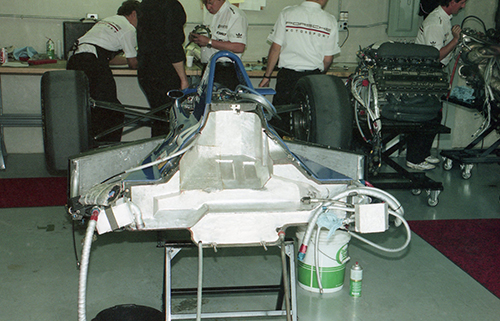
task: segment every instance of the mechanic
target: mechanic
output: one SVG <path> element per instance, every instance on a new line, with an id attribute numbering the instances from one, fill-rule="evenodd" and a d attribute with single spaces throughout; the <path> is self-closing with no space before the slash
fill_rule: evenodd
<path id="1" fill-rule="evenodd" d="M 194 33 L 190 33 L 189 40 L 195 43 L 201 47 L 201 61 L 204 65 L 208 63 L 213 54 L 221 50 L 231 51 L 241 57 L 246 47 L 247 39 L 248 22 L 246 16 L 242 10 L 231 4 L 226 0 L 202 0 L 208 12 L 204 18 L 204 25 L 208 26 L 211 32 L 211 38 L 206 36 Z M 214 78 L 214 81 L 223 85 L 232 90 L 240 83 L 236 73 L 236 70 L 233 64 L 229 59 L 225 60 L 222 58 L 217 61 Z"/>
<path id="2" fill-rule="evenodd" d="M 186 21 L 186 14 L 181 3 L 176 0 L 143 0 L 138 11 L 137 39 L 138 43 L 138 81 L 147 99 L 151 109 L 165 105 L 173 101 L 166 95 L 171 89 L 186 89 L 189 85 L 184 65 L 185 55 L 183 44 L 185 39 L 184 28 Z M 151 137 L 167 135 L 169 131 L 169 123 L 158 120 L 152 120 Z M 165 118 L 165 109 L 154 115 Z"/>
<path id="3" fill-rule="evenodd" d="M 140 2 L 135 0 L 128 0 L 123 2 L 117 11 L 117 15 L 106 18 L 98 22 L 83 36 L 79 38 L 73 47 L 73 53 L 68 61 L 66 69 L 71 70 L 80 70 L 84 71 L 89 81 L 90 96 L 94 100 L 120 104 L 117 95 L 116 84 L 109 64 L 127 65 L 132 69 L 137 69 L 136 33 L 137 19 L 137 12 Z M 113 111 L 102 108 L 93 108 L 91 114 L 92 130 L 92 138 L 110 128 L 123 124 L 124 118 L 124 113 L 117 111 Z M 122 134 L 122 128 L 108 134 L 97 140 L 99 142 L 120 142 Z"/>
<path id="4" fill-rule="evenodd" d="M 272 71 L 278 62 L 279 71 L 277 75 L 276 94 L 273 98 L 273 105 L 279 105 L 290 104 L 292 100 L 294 87 L 301 77 L 313 74 L 326 73 L 331 65 L 334 55 L 340 53 L 340 48 L 338 44 L 338 26 L 336 18 L 323 10 L 328 0 L 307 0 L 299 5 L 285 7 L 281 12 L 268 39 L 271 43 L 268 56 L 267 68 L 259 87 L 265 87 L 269 86 Z"/>
<path id="5" fill-rule="evenodd" d="M 450 21 L 453 15 L 458 13 L 461 9 L 465 8 L 466 0 L 440 0 L 439 5 L 426 17 L 419 29 L 415 43 L 420 44 L 433 46 L 439 50 L 439 57 L 440 61 L 444 66 L 448 65 L 453 56 L 452 53 L 458 43 L 461 32 L 460 26 L 456 25 L 452 27 Z M 440 161 L 438 158 L 431 155 L 431 149 L 436 133 L 432 131 L 406 135 L 407 143 L 407 148 L 406 163 L 407 167 L 418 170 L 432 170 Z M 442 117 L 440 113 L 436 119 L 429 121 L 432 123 L 439 124 Z"/>

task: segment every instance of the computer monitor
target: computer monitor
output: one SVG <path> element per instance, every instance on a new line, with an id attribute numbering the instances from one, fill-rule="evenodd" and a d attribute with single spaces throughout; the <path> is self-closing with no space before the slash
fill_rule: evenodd
<path id="1" fill-rule="evenodd" d="M 68 55 L 72 47 L 76 40 L 82 36 L 89 30 L 94 26 L 95 22 L 94 20 L 84 20 L 82 21 L 67 21 L 63 22 L 64 54 L 64 59 L 66 60 L 68 59 Z"/>

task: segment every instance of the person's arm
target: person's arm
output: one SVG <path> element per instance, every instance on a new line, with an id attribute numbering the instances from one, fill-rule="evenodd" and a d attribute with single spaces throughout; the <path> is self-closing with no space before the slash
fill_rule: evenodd
<path id="1" fill-rule="evenodd" d="M 126 58 L 127 62 L 128 65 L 130 69 L 137 69 L 138 67 L 138 61 L 136 57 L 132 57 L 134 58 Z"/>
<path id="2" fill-rule="evenodd" d="M 439 58 L 440 62 L 442 60 L 450 54 L 455 48 L 458 44 L 461 32 L 461 29 L 459 25 L 454 25 L 456 26 L 453 26 L 451 31 L 453 36 L 453 38 L 447 45 L 443 47 L 439 50 L 440 54 Z"/>
<path id="3" fill-rule="evenodd" d="M 259 85 L 259 87 L 268 87 L 270 82 L 270 78 L 273 71 L 278 61 L 280 54 L 281 50 L 281 46 L 274 42 L 273 42 L 269 50 L 266 70 L 263 78 Z"/>
<path id="4" fill-rule="evenodd" d="M 245 49 L 246 45 L 243 43 L 224 41 L 220 41 L 209 38 L 203 35 L 195 34 L 191 33 L 189 36 L 189 39 L 201 47 L 207 46 L 207 45 L 211 39 L 211 44 L 214 49 L 221 50 L 225 50 L 230 51 L 234 53 L 243 53 Z"/>
<path id="5" fill-rule="evenodd" d="M 184 25 L 186 22 L 186 15 L 182 6 L 179 2 L 175 1 L 168 12 L 168 17 L 166 17 L 166 24 L 165 28 L 166 34 L 166 43 L 164 43 L 165 53 L 164 51 L 165 57 L 170 62 L 171 62 L 180 80 L 180 90 L 189 87 L 188 78 L 186 74 L 184 60 L 185 62 L 185 54 L 183 44 L 185 38 L 184 29 Z"/>
<path id="6" fill-rule="evenodd" d="M 176 71 L 178 76 L 179 76 L 181 83 L 181 87 L 180 89 L 182 90 L 188 87 L 190 85 L 189 84 L 186 72 L 185 73 L 184 61 L 179 61 L 181 62 L 173 63 L 172 64 L 173 66 Z"/>
<path id="7" fill-rule="evenodd" d="M 109 61 L 110 66 L 111 65 L 128 65 L 130 69 L 137 69 L 138 63 L 138 62 L 136 57 L 130 58 L 126 58 L 122 55 L 118 55 Z"/>
<path id="8" fill-rule="evenodd" d="M 324 73 L 327 73 L 333 61 L 333 55 L 329 56 L 324 56 L 323 62 L 324 68 Z"/>
<path id="9" fill-rule="evenodd" d="M 121 55 L 118 55 L 109 61 L 110 66 L 111 65 L 123 65 L 127 64 L 127 61 L 125 57 Z"/>

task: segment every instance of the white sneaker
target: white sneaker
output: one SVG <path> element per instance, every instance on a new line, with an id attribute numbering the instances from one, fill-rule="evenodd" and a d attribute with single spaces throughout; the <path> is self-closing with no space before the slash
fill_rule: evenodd
<path id="1" fill-rule="evenodd" d="M 431 164 L 426 161 L 424 161 L 418 164 L 410 163 L 412 162 L 407 161 L 406 164 L 406 166 L 413 169 L 425 171 L 435 169 L 435 166 Z"/>
<path id="2" fill-rule="evenodd" d="M 425 161 L 431 164 L 438 164 L 440 161 L 440 159 L 435 157 L 431 155 L 427 157 L 426 156 Z"/>

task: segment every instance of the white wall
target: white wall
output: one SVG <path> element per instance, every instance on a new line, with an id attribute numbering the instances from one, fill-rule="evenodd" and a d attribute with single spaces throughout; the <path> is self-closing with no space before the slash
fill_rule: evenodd
<path id="1" fill-rule="evenodd" d="M 76 21 L 90 13 L 97 13 L 100 19 L 114 14 L 123 0 L 41 0 L 18 0 L 14 1 L 0 0 L 0 47 L 14 46 L 19 47 L 31 46 L 41 53 L 45 52 L 45 43 L 49 37 L 55 41 L 63 39 L 62 21 Z M 349 12 L 349 22 L 350 28 L 349 37 L 342 48 L 342 53 L 334 58 L 337 63 L 356 63 L 356 51 L 373 43 L 391 40 L 405 40 L 410 41 L 414 39 L 390 39 L 386 32 L 388 17 L 389 0 L 330 0 L 325 9 L 337 17 L 340 10 Z M 3 75 L 1 84 L 2 90 L 2 106 L 5 113 L 40 113 L 39 76 L 7 76 Z M 267 8 L 258 12 L 246 12 L 250 23 L 248 45 L 243 61 L 257 61 L 267 56 L 269 46 L 265 41 L 281 9 L 286 6 L 301 3 L 303 0 L 267 0 Z M 43 152 L 43 144 L 41 128 L 24 128 L 13 127 L 4 129 L 7 150 L 11 153 L 36 153 Z M 146 106 L 146 101 L 134 78 L 117 77 L 119 98 L 123 104 Z M 494 18 L 498 0 L 469 0 L 463 16 L 474 15 L 481 18 L 488 28 L 494 27 Z M 199 0 L 180 0 L 189 18 L 185 28 L 186 34 L 202 21 L 202 6 Z M 149 135 L 148 130 L 144 129 L 124 139 L 129 140 Z M 478 29 L 480 25 L 472 18 L 466 25 Z M 344 41 L 347 33 L 343 31 L 340 35 L 340 42 Z"/>
<path id="2" fill-rule="evenodd" d="M 45 52 L 45 42 L 49 36 L 55 41 L 63 39 L 62 21 L 77 20 L 84 17 L 88 13 L 97 13 L 100 19 L 114 14 L 123 0 L 108 0 L 104 1 L 92 0 L 21 0 L 13 1 L 1 0 L 0 23 L 0 47 L 12 46 L 19 47 L 30 46 L 41 52 Z M 342 53 L 336 58 L 336 62 L 356 62 L 356 51 L 360 48 L 381 41 L 385 41 L 389 39 L 386 33 L 388 14 L 389 0 L 330 0 L 325 9 L 337 17 L 340 10 L 349 11 L 349 23 L 350 27 L 349 38 L 342 49 Z M 267 0 L 267 5 L 263 11 L 246 11 L 250 24 L 248 47 L 243 60 L 256 61 L 267 55 L 268 47 L 266 39 L 281 9 L 286 6 L 301 3 L 303 0 Z M 465 15 L 474 15 L 483 19 L 488 28 L 493 27 L 497 0 L 468 0 Z M 186 26 L 186 34 L 202 21 L 202 7 L 199 0 L 180 0 L 184 7 L 188 17 L 188 22 Z M 345 38 L 347 33 L 343 32 L 339 35 L 342 42 Z"/>

